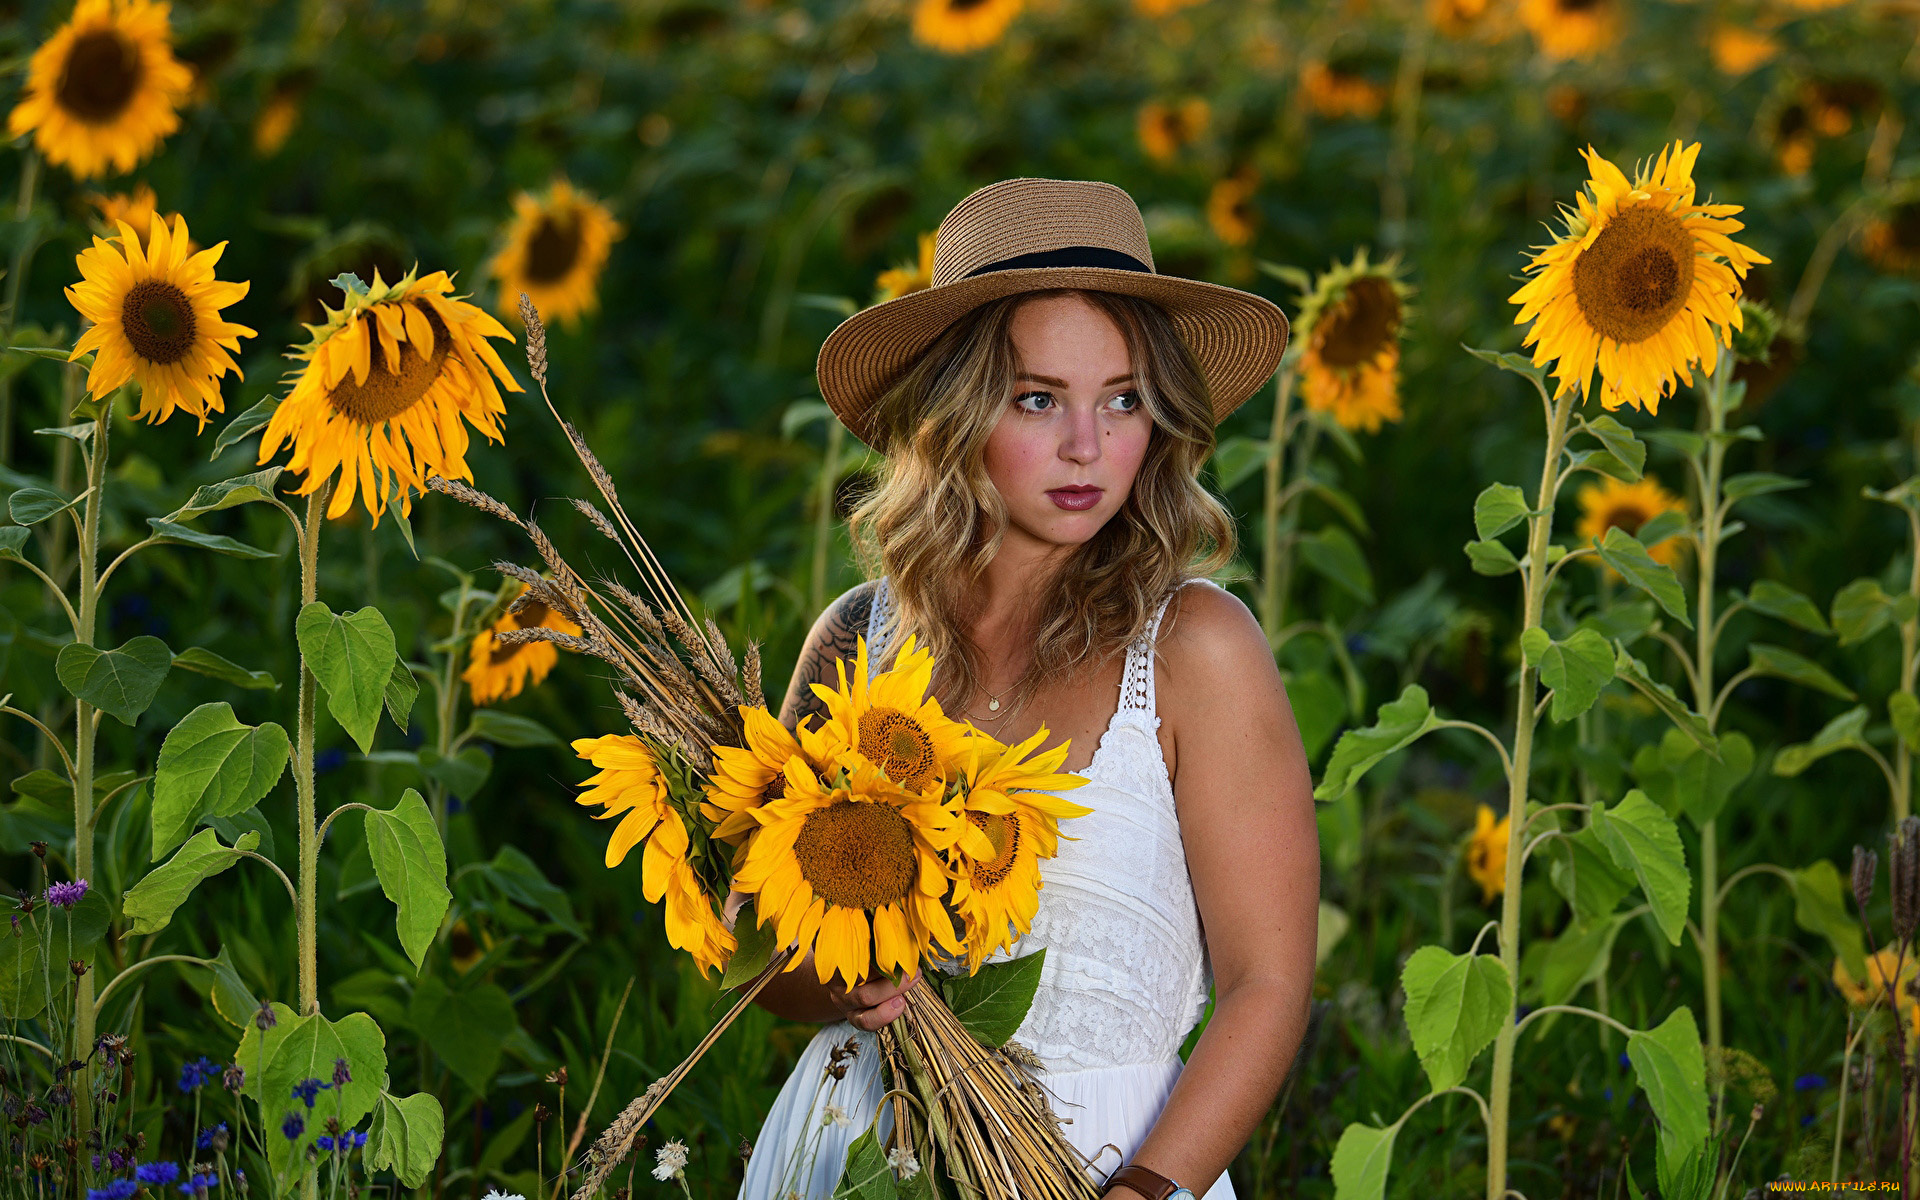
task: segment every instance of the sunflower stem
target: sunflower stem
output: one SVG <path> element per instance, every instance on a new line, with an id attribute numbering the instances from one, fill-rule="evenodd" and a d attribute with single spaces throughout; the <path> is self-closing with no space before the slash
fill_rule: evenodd
<path id="1" fill-rule="evenodd" d="M 99 592 L 98 549 L 103 487 L 106 476 L 113 395 L 109 395 L 100 406 L 92 438 L 85 449 L 89 485 L 78 535 L 79 598 L 75 643 L 91 647 L 95 643 Z M 93 793 L 97 724 L 95 707 L 83 699 L 75 698 L 76 743 L 73 779 L 75 848 L 72 864 L 74 879 L 92 884 L 94 867 Z M 89 971 L 75 981 L 75 1007 L 70 1060 L 90 1061 L 96 1021 L 93 972 Z M 92 1067 L 82 1067 L 79 1080 L 74 1083 L 76 1133 L 83 1141 L 92 1130 Z"/>
<path id="2" fill-rule="evenodd" d="M 1695 688 L 1695 708 L 1712 732 L 1717 723 L 1718 707 L 1714 702 L 1714 660 L 1719 631 L 1714 616 L 1718 546 L 1725 511 L 1721 503 L 1726 445 L 1726 393 L 1736 361 L 1730 347 L 1722 353 L 1708 382 L 1705 398 L 1706 438 L 1704 463 L 1699 465 L 1701 525 L 1697 548 L 1695 655 L 1692 678 Z M 1702 962 L 1709 1062 L 1721 1063 L 1723 1044 L 1718 916 L 1720 908 L 1717 822 L 1709 819 L 1700 825 L 1701 880 L 1700 885 Z M 1712 1114 L 1718 1114 L 1724 1102 L 1725 1072 L 1717 1069 L 1712 1089 Z"/>
<path id="3" fill-rule="evenodd" d="M 1509 793 L 1509 836 L 1502 903 L 1499 950 L 1509 980 L 1518 985 L 1520 958 L 1521 881 L 1524 858 L 1525 815 L 1534 728 L 1537 715 L 1535 710 L 1536 672 L 1523 658 L 1520 665 Z M 1570 389 L 1550 400 L 1545 451 L 1534 516 L 1528 518 L 1528 551 L 1524 599 L 1523 632 L 1541 626 L 1547 583 L 1547 549 L 1551 531 L 1558 463 L 1566 441 L 1570 415 L 1580 392 Z M 1496 1039 L 1492 1069 L 1488 1139 L 1487 1200 L 1504 1200 L 1507 1190 L 1508 1141 L 1514 1055 L 1518 1029 L 1515 1017 L 1516 988 L 1509 994 L 1509 1012 Z"/>
<path id="4" fill-rule="evenodd" d="M 298 906 L 296 916 L 300 1013 L 305 1016 L 319 1012 L 317 972 L 317 863 L 320 840 L 317 824 L 314 773 L 314 736 L 317 681 L 303 654 L 301 658 L 294 773 L 298 813 Z M 319 539 L 334 481 L 330 478 L 309 495 L 300 538 L 301 609 L 317 600 Z"/>
<path id="5" fill-rule="evenodd" d="M 29 263 L 38 243 L 38 231 L 26 221 L 33 209 L 41 160 L 37 152 L 30 149 L 24 151 L 15 217 L 19 230 L 6 278 L 6 294 L 4 314 L 0 316 L 5 338 L 9 343 L 18 322 L 18 308 Z M 13 455 L 12 436 L 13 403 L 12 374 L 0 379 L 0 463 L 11 463 Z"/>
<path id="6" fill-rule="evenodd" d="M 1262 542 L 1262 591 L 1260 615 L 1270 646 L 1276 650 L 1280 647 L 1289 569 L 1284 557 L 1289 548 L 1284 541 L 1281 526 L 1283 507 L 1283 481 L 1287 435 L 1291 413 L 1295 372 L 1289 362 L 1277 375 L 1275 400 L 1265 465 Z"/>

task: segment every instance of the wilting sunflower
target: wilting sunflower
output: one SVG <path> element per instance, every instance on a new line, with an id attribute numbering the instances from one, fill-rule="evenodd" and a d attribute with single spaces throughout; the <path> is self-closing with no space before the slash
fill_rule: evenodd
<path id="1" fill-rule="evenodd" d="M 765 707 L 741 706 L 739 711 L 743 721 L 744 747 L 712 746 L 715 768 L 705 789 L 709 802 L 702 810 L 709 819 L 718 822 L 711 836 L 731 842 L 756 827 L 765 804 L 784 797 L 787 780 L 785 769 L 788 760 L 797 756 L 809 771 L 814 766 L 792 734 Z"/>
<path id="2" fill-rule="evenodd" d="M 946 805 L 905 791 L 868 762 L 851 758 L 824 782 L 796 756 L 787 760 L 785 795 L 760 809 L 761 827 L 753 833 L 731 881 L 736 890 L 755 895 L 758 924 L 774 924 L 777 945 L 801 947 L 786 969 L 793 970 L 811 947 L 819 980 L 824 984 L 838 973 L 849 989 L 866 978 L 871 964 L 888 973 L 912 970 L 934 945 L 957 954 L 962 947 L 941 899 L 949 884 L 944 853 L 964 839 L 981 858 L 991 849 L 977 829 Z"/>
<path id="3" fill-rule="evenodd" d="M 933 265 L 936 246 L 936 232 L 921 232 L 918 236 L 918 256 L 916 262 L 904 264 L 882 271 L 876 279 L 876 294 L 874 303 L 878 304 L 931 286 Z"/>
<path id="4" fill-rule="evenodd" d="M 1399 343 L 1410 289 L 1400 281 L 1398 259 L 1371 265 L 1363 248 L 1349 264 L 1338 265 L 1318 277 L 1311 292 L 1302 299 L 1296 322 L 1306 345 L 1301 367 L 1301 392 L 1309 410 L 1331 413 L 1344 429 L 1377 432 L 1384 421 L 1397 421 L 1403 416 L 1398 390 Z"/>
<path id="5" fill-rule="evenodd" d="M 1172 161 L 1181 149 L 1193 143 L 1204 132 L 1210 117 L 1210 106 L 1206 100 L 1196 96 L 1174 103 L 1149 102 L 1141 106 L 1137 114 L 1136 131 L 1140 146 L 1151 157 L 1160 162 Z"/>
<path id="6" fill-rule="evenodd" d="M 193 82 L 191 70 L 173 56 L 167 4 L 141 0 L 79 0 L 71 17 L 31 56 L 24 98 L 11 110 L 7 127 L 14 138 L 32 132 L 37 149 L 48 159 L 81 179 L 130 170 L 179 127 L 178 109 L 184 102 Z"/>
<path id="7" fill-rule="evenodd" d="M 1696 205 L 1692 169 L 1701 146 L 1664 148 L 1650 173 L 1643 163 L 1632 181 L 1590 147 L 1584 153 L 1592 173 L 1586 190 L 1577 196 L 1578 211 L 1563 208 L 1566 236 L 1539 250 L 1526 267 L 1533 277 L 1509 298 L 1523 306 L 1514 323 L 1534 322 L 1522 342 L 1534 347 L 1533 365 L 1553 362 L 1560 395 L 1577 388 L 1586 398 L 1596 366 L 1603 378 L 1601 400 L 1608 410 L 1626 402 L 1653 413 L 1678 378 L 1691 385 L 1690 364 L 1712 371 L 1719 348 L 1743 322 L 1737 307 L 1740 282 L 1750 265 L 1772 261 L 1729 237 L 1744 226 L 1730 215 L 1742 211 L 1738 205 Z"/>
<path id="8" fill-rule="evenodd" d="M 1024 0 L 917 0 L 911 26 L 912 37 L 917 42 L 947 53 L 964 53 L 996 43 L 1024 6 Z"/>
<path id="9" fill-rule="evenodd" d="M 1094 810 L 1052 794 L 1088 783 L 1082 775 L 1057 772 L 1070 750 L 1067 742 L 1039 754 L 1032 753 L 1049 735 L 1044 727 L 1023 742 L 1009 747 L 979 733 L 971 736 L 963 814 L 984 836 L 990 852 L 976 857 L 965 842 L 956 843 L 949 860 L 956 876 L 952 903 L 962 917 L 969 970 L 977 970 L 982 960 L 1028 933 L 1038 906 L 1039 861 L 1057 854 L 1059 820 L 1089 814 Z"/>
<path id="10" fill-rule="evenodd" d="M 1504 892 L 1510 830 L 1510 816 L 1503 816 L 1496 823 L 1492 810 L 1483 804 L 1476 807 L 1476 827 L 1465 850 L 1469 874 L 1483 889 L 1483 903 L 1489 903 Z"/>
<path id="11" fill-rule="evenodd" d="M 1724 74 L 1737 77 L 1747 73 L 1778 56 L 1780 46 L 1768 32 L 1725 21 L 1715 26 L 1709 41 L 1709 53 L 1717 69 Z"/>
<path id="12" fill-rule="evenodd" d="M 1861 246 L 1867 257 L 1884 270 L 1905 273 L 1920 273 L 1920 200 L 1910 200 L 1896 205 L 1866 223 L 1861 235 Z"/>
<path id="13" fill-rule="evenodd" d="M 844 659 L 836 662 L 838 685 L 812 684 L 812 689 L 827 705 L 827 718 L 817 730 L 800 730 L 800 743 L 823 770 L 831 771 L 832 764 L 853 760 L 872 764 L 898 787 L 914 795 L 940 794 L 966 751 L 967 728 L 945 716 L 937 699 L 927 696 L 934 664 L 931 652 L 917 645 L 914 634 L 904 640 L 891 670 L 871 675 L 867 640 L 857 639 L 857 653 L 851 680 Z"/>
<path id="14" fill-rule="evenodd" d="M 738 943 L 722 922 L 688 857 L 691 841 L 683 818 L 669 801 L 668 785 L 648 745 L 633 735 L 610 735 L 572 741 L 576 754 L 601 769 L 580 785 L 589 789 L 576 799 L 579 804 L 606 808 L 595 819 L 619 819 L 607 846 L 605 861 L 609 869 L 619 865 L 636 844 L 646 841 L 642 862 L 643 895 L 651 903 L 663 902 L 668 943 L 691 954 L 703 973 L 723 965 Z"/>
<path id="15" fill-rule="evenodd" d="M 1319 61 L 1310 61 L 1301 70 L 1301 84 L 1312 107 L 1320 115 L 1331 118 L 1352 117 L 1367 119 L 1378 115 L 1385 103 L 1386 89 L 1358 72 Z"/>
<path id="16" fill-rule="evenodd" d="M 1255 228 L 1256 213 L 1251 202 L 1256 186 L 1256 176 L 1250 168 L 1244 168 L 1234 175 L 1217 180 L 1211 189 L 1207 206 L 1207 215 L 1210 226 L 1221 240 L 1231 246 L 1242 246 L 1251 241 Z"/>
<path id="17" fill-rule="evenodd" d="M 582 628 L 537 599 L 521 599 L 528 589 L 523 583 L 505 611 L 486 629 L 477 634 L 470 645 L 470 663 L 460 678 L 469 685 L 472 702 L 479 707 L 515 697 L 530 683 L 539 685 L 558 662 L 558 650 L 552 642 L 535 640 L 514 644 L 499 644 L 494 635 L 520 629 L 546 627 L 579 637 Z"/>
<path id="18" fill-rule="evenodd" d="M 328 310 L 325 324 L 307 326 L 313 341 L 289 355 L 305 362 L 290 395 L 278 406 L 263 435 L 258 461 L 265 464 L 287 439 L 294 443 L 288 467 L 307 476 L 295 494 L 313 493 L 337 471 L 341 480 L 326 514 L 335 518 L 348 512 L 358 491 L 375 524 L 396 492 L 404 515 L 410 513 L 411 496 L 429 474 L 469 481 L 473 478 L 464 458 L 469 439 L 463 420 L 496 442 L 502 440 L 498 417 L 506 411 L 494 377 L 511 392 L 523 391 L 486 338 L 513 336 L 486 312 L 451 294 L 452 282 L 444 270 L 419 279 L 412 271 L 389 286 L 376 270 L 372 286 L 345 275 L 343 307 Z"/>
<path id="19" fill-rule="evenodd" d="M 1591 539 L 1603 539 L 1608 528 L 1618 527 L 1635 536 L 1645 524 L 1663 513 L 1671 511 L 1685 513 L 1686 503 L 1650 476 L 1631 483 L 1610 477 L 1603 477 L 1598 484 L 1586 484 L 1580 488 L 1577 496 L 1582 512 L 1578 533 L 1582 544 L 1589 544 Z M 1670 566 L 1676 563 L 1686 544 L 1680 537 L 1668 537 L 1648 549 L 1650 556 Z"/>
<path id="20" fill-rule="evenodd" d="M 65 290 L 70 302 L 92 325 L 71 350 L 70 360 L 95 351 L 87 382 L 89 393 L 103 397 L 131 379 L 140 384 L 141 400 L 135 416 L 156 424 L 180 408 L 194 414 L 204 430 L 208 413 L 225 411 L 217 380 L 225 373 L 241 374 L 228 350 L 238 351 L 240 336 L 256 336 L 253 329 L 223 320 L 219 311 L 246 296 L 250 284 L 217 281 L 213 271 L 227 242 L 189 256 L 190 239 L 184 219 L 176 216 L 171 229 L 163 219 L 152 223 L 150 243 L 143 248 L 138 232 L 123 220 L 114 239 L 98 238 L 75 258 L 83 280 Z"/>
<path id="21" fill-rule="evenodd" d="M 624 228 L 604 205 L 561 178 L 542 196 L 523 191 L 514 198 L 515 215 L 505 233 L 505 246 L 489 263 L 489 271 L 500 283 L 497 310 L 517 318 L 518 295 L 526 293 L 544 320 L 570 325 L 598 306 L 597 283 L 609 255 L 612 242 L 623 236 Z"/>
<path id="22" fill-rule="evenodd" d="M 1550 60 L 1567 60 L 1593 57 L 1619 40 L 1624 16 L 1620 0 L 1522 0 L 1519 13 L 1521 21 L 1533 35 L 1540 52 Z"/>

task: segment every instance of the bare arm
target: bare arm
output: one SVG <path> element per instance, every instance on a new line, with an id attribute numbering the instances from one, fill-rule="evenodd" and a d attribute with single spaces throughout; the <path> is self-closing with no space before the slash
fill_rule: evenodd
<path id="1" fill-rule="evenodd" d="M 810 952 L 800 965 L 770 981 L 755 1002 L 776 1015 L 790 1020 L 823 1023 L 846 1019 L 862 1029 L 875 1030 L 900 1015 L 906 1004 L 898 995 L 917 979 L 917 973 L 896 987 L 883 978 L 869 980 L 849 992 L 838 983 L 821 985 Z M 835 660 L 855 661 L 858 637 L 865 636 L 875 584 L 863 583 L 843 594 L 819 616 L 804 643 L 780 712 L 780 722 L 791 730 L 808 714 L 825 715 L 825 706 L 811 690 L 811 683 L 833 683 L 836 679 Z M 730 894 L 725 912 L 732 921 L 748 895 L 736 891 Z"/>
<path id="2" fill-rule="evenodd" d="M 1319 857 L 1309 769 L 1284 687 L 1259 624 L 1237 598 L 1199 584 L 1181 594 L 1177 617 L 1162 639 L 1158 699 L 1176 738 L 1176 803 L 1182 837 L 1216 983 L 1215 1009 L 1157 1122 L 1131 1160 L 1204 1194 L 1253 1134 L 1284 1081 L 1305 1034 L 1314 972 L 1319 888 Z M 1138 1200 L 1134 1190 L 1120 1187 L 1108 1195 Z"/>

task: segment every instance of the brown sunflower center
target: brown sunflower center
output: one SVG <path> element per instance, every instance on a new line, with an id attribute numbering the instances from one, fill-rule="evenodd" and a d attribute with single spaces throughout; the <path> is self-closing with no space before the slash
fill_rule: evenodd
<path id="1" fill-rule="evenodd" d="M 526 250 L 526 277 L 532 283 L 549 284 L 561 280 L 571 271 L 578 259 L 581 247 L 581 222 L 572 214 L 542 214 L 528 239 Z"/>
<path id="2" fill-rule="evenodd" d="M 785 798 L 788 781 L 783 769 L 776 771 L 760 793 L 760 803 L 765 804 Z"/>
<path id="3" fill-rule="evenodd" d="M 1390 282 L 1376 276 L 1362 276 L 1349 283 L 1344 298 L 1321 318 L 1315 339 L 1321 359 L 1333 368 L 1353 368 L 1371 362 L 1390 344 L 1397 334 L 1401 318 L 1401 303 Z"/>
<path id="4" fill-rule="evenodd" d="M 183 290 L 169 282 L 147 279 L 133 285 L 123 302 L 121 316 L 126 337 L 137 355 L 146 361 L 164 365 L 178 362 L 186 356 L 195 342 L 196 320 L 191 302 Z"/>
<path id="5" fill-rule="evenodd" d="M 992 858 L 976 862 L 972 867 L 971 878 L 973 885 L 984 890 L 996 887 L 1008 877 L 1012 870 L 1021 844 L 1022 827 L 1014 816 L 969 811 L 967 815 L 972 822 L 987 838 L 994 852 Z"/>
<path id="6" fill-rule="evenodd" d="M 1557 0 L 1557 8 L 1563 13 L 1585 14 L 1604 8 L 1609 0 Z"/>
<path id="7" fill-rule="evenodd" d="M 114 31 L 94 31 L 75 38 L 56 89 L 56 101 L 62 109 L 77 119 L 91 124 L 104 124 L 119 117 L 135 93 L 142 79 L 142 59 L 138 48 Z"/>
<path id="8" fill-rule="evenodd" d="M 815 892 L 830 905 L 869 910 L 905 900 L 913 887 L 917 864 L 911 829 L 906 819 L 889 804 L 841 800 L 808 815 L 794 844 L 794 855 L 803 876 Z"/>
<path id="9" fill-rule="evenodd" d="M 1603 529 L 1617 527 L 1630 534 L 1637 534 L 1638 530 L 1650 519 L 1650 514 L 1642 507 L 1631 504 L 1621 504 L 1605 511 Z"/>
<path id="10" fill-rule="evenodd" d="M 1684 308 L 1690 294 L 1695 270 L 1694 240 L 1679 216 L 1653 204 L 1642 204 L 1621 210 L 1573 263 L 1573 289 L 1582 313 L 1599 334 L 1625 344 L 1638 343 L 1658 332 Z"/>
<path id="11" fill-rule="evenodd" d="M 894 708 L 874 707 L 862 714 L 858 723 L 859 747 L 862 753 L 896 783 L 910 791 L 919 792 L 934 775 L 935 757 L 932 737 L 913 718 Z"/>
<path id="12" fill-rule="evenodd" d="M 389 369 L 373 328 L 365 329 L 364 335 L 374 340 L 370 366 L 364 383 L 357 383 L 350 370 L 329 390 L 328 401 L 335 411 L 360 424 L 371 425 L 397 417 L 417 404 L 439 376 L 451 350 L 450 333 L 431 305 L 417 304 L 435 334 L 432 354 L 424 355 L 412 342 L 399 343 L 399 371 Z M 372 323 L 375 319 L 369 312 L 359 319 Z"/>
<path id="13" fill-rule="evenodd" d="M 983 6 L 988 0 L 947 0 L 947 9 L 950 13 L 963 14 Z"/>

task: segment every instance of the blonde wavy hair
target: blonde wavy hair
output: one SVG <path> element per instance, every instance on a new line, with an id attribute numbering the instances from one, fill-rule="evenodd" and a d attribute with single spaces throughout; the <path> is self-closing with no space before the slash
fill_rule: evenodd
<path id="1" fill-rule="evenodd" d="M 1015 712 L 1033 697 L 1041 682 L 1102 663 L 1145 632 L 1158 601 L 1175 585 L 1231 562 L 1236 542 L 1233 518 L 1197 477 L 1216 445 L 1212 399 L 1193 354 L 1160 306 L 1142 298 L 1094 290 L 1049 289 L 1006 296 L 980 305 L 945 330 L 875 405 L 875 447 L 886 455 L 877 477 L 851 512 L 849 527 L 856 553 L 867 577 L 888 576 L 892 602 L 887 645 L 897 648 L 909 633 L 936 656 L 935 694 L 950 710 L 973 695 L 983 671 L 983 654 L 968 634 L 978 582 L 996 553 L 1008 523 L 1007 511 L 984 466 L 985 445 L 1013 392 L 1018 366 L 1009 328 L 1020 305 L 1045 296 L 1078 295 L 1110 318 L 1124 336 L 1141 403 L 1153 421 L 1147 448 L 1126 503 L 1093 537 L 1072 552 L 1033 598 L 1033 657 L 1004 702 Z"/>

